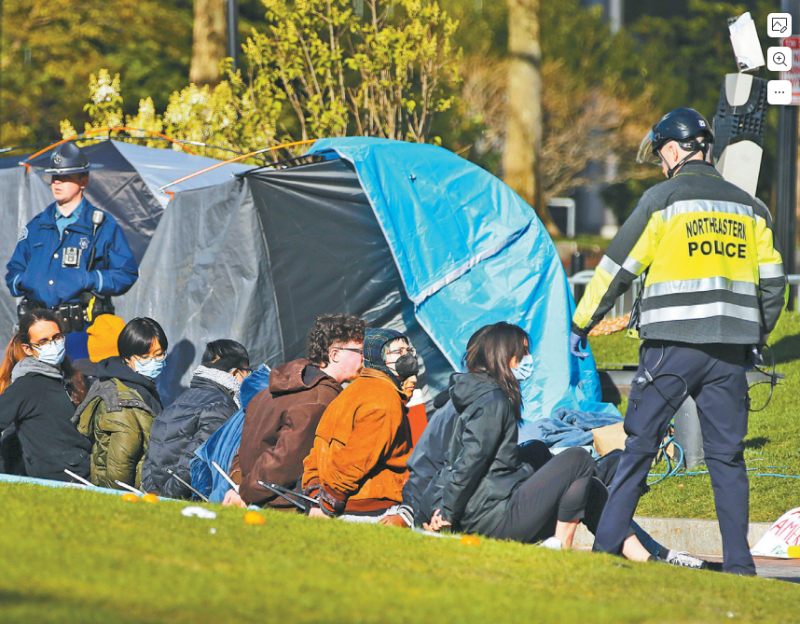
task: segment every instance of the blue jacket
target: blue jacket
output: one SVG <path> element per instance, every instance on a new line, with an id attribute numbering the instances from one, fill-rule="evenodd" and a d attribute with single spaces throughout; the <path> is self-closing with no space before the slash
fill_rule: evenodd
<path id="1" fill-rule="evenodd" d="M 261 391 L 269 387 L 270 369 L 262 365 L 242 382 L 240 393 L 241 408 L 223 425 L 209 437 L 207 441 L 195 450 L 191 464 L 192 486 L 210 498 L 210 502 L 221 503 L 230 486 L 212 466 L 211 462 L 216 461 L 224 470 L 229 471 L 234 456 L 240 445 L 246 409 L 251 399 Z"/>
<path id="2" fill-rule="evenodd" d="M 55 218 L 56 212 L 55 202 L 38 215 L 23 229 L 13 255 L 7 266 L 6 282 L 13 297 L 25 296 L 50 308 L 63 303 L 76 302 L 82 292 L 90 290 L 105 296 L 121 295 L 128 291 L 138 278 L 138 268 L 124 234 L 114 218 L 106 212 L 104 221 L 98 228 L 95 241 L 93 235 L 92 213 L 97 209 L 84 198 L 80 207 L 81 213 L 78 221 L 66 227 L 62 240 L 59 236 Z M 61 267 L 64 248 L 73 247 L 81 250 L 80 267 Z M 93 272 L 88 271 L 88 262 L 93 244 L 97 249 Z"/>

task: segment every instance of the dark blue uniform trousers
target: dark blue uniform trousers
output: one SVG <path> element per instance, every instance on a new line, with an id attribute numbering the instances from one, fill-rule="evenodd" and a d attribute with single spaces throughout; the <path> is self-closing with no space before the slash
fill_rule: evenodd
<path id="1" fill-rule="evenodd" d="M 631 390 L 624 426 L 627 435 L 626 446 L 610 488 L 609 498 L 600 520 L 593 550 L 619 554 L 640 497 L 645 491 L 647 477 L 654 457 L 671 420 L 688 394 L 696 401 L 703 437 L 705 460 L 712 481 L 717 515 L 723 542 L 723 569 L 727 572 L 745 575 L 755 575 L 755 567 L 747 541 L 749 510 L 749 486 L 743 454 L 748 415 L 747 404 L 746 347 L 742 345 L 702 345 L 646 341 L 641 346 L 639 368 Z"/>

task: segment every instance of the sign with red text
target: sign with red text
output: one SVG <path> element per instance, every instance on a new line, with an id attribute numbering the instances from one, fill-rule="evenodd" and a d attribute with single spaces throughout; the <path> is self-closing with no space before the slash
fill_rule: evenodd
<path id="1" fill-rule="evenodd" d="M 783 558 L 789 559 L 788 548 L 792 546 L 800 546 L 800 508 L 796 508 L 786 513 L 777 520 L 751 550 L 752 555 Z"/>
<path id="2" fill-rule="evenodd" d="M 792 105 L 800 105 L 800 36 L 794 36 L 781 39 L 781 47 L 791 48 L 792 52 L 791 67 L 788 71 L 780 71 L 780 80 L 789 80 L 792 84 Z"/>

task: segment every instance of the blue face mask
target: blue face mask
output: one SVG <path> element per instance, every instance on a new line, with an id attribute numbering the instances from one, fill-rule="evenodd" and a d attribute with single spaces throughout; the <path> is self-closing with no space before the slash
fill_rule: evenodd
<path id="1" fill-rule="evenodd" d="M 138 360 L 134 362 L 134 370 L 139 374 L 151 380 L 155 379 L 162 372 L 165 365 L 165 358 L 152 358 L 144 361 Z"/>
<path id="2" fill-rule="evenodd" d="M 534 364 L 532 355 L 528 354 L 521 358 L 517 367 L 511 369 L 514 376 L 520 382 L 527 380 L 532 375 L 534 368 Z"/>
<path id="3" fill-rule="evenodd" d="M 36 350 L 36 358 L 41 362 L 55 367 L 61 364 L 64 360 L 66 351 L 65 344 L 65 339 L 60 339 L 62 340 L 53 341 L 41 347 Z"/>

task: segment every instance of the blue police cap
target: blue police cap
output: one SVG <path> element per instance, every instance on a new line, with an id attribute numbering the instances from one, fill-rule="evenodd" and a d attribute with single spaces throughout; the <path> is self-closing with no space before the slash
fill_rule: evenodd
<path id="1" fill-rule="evenodd" d="M 50 159 L 49 166 L 44 169 L 36 170 L 39 175 L 65 175 L 75 173 L 81 173 L 101 168 L 104 165 L 96 164 L 90 164 L 86 155 L 80 148 L 72 142 L 68 142 L 55 148 L 51 154 Z"/>

